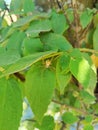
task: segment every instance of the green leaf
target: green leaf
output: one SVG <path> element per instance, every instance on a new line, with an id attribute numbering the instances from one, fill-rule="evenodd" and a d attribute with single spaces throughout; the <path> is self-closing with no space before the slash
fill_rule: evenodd
<path id="1" fill-rule="evenodd" d="M 91 104 L 95 102 L 96 98 L 93 96 L 88 92 L 84 90 L 81 90 L 80 93 L 80 95 L 85 103 L 87 104 Z"/>
<path id="2" fill-rule="evenodd" d="M 98 113 L 98 103 L 93 103 L 95 104 L 92 104 L 93 112 L 94 110 L 97 115 Z"/>
<path id="3" fill-rule="evenodd" d="M 25 33 L 23 32 L 15 31 L 8 40 L 8 41 L 5 47 L 7 51 L 10 51 L 8 50 L 17 52 L 16 55 L 17 53 L 21 54 L 21 47 L 23 40 L 25 37 Z"/>
<path id="4" fill-rule="evenodd" d="M 93 46 L 94 50 L 98 51 L 98 25 L 94 32 L 93 39 Z"/>
<path id="5" fill-rule="evenodd" d="M 58 84 L 60 89 L 60 93 L 63 94 L 64 92 L 64 90 L 67 85 L 71 79 L 71 74 L 69 73 L 65 74 L 61 74 L 60 71 L 59 73 L 57 69 L 56 72 L 57 82 Z"/>
<path id="6" fill-rule="evenodd" d="M 47 20 L 43 19 L 45 20 L 37 20 L 32 22 L 30 26 L 27 30 L 27 32 L 26 30 L 27 35 L 39 34 L 41 32 L 46 32 L 51 30 L 52 29 L 51 22 L 50 21 L 46 19 Z"/>
<path id="7" fill-rule="evenodd" d="M 5 41 L 3 40 L 5 40 L 11 36 L 16 30 L 15 30 L 11 27 L 5 27 L 7 28 L 3 28 L 1 32 L 0 44 L 1 43 Z"/>
<path id="8" fill-rule="evenodd" d="M 25 17 L 18 20 L 17 22 L 13 23 L 13 27 L 19 27 L 24 25 L 32 21 L 33 20 L 37 19 L 37 16 L 33 15 L 35 16 L 30 16 L 32 15 L 28 16 L 25 16 Z"/>
<path id="9" fill-rule="evenodd" d="M 16 0 L 11 0 L 10 8 L 13 13 L 14 11 L 14 15 L 16 13 L 20 14 L 18 13 L 22 12 L 20 13 L 25 13 L 32 12 L 33 11 L 35 6 L 34 5 L 34 1 L 32 0 L 26 1 L 28 0 L 20 0 L 22 1 Z"/>
<path id="10" fill-rule="evenodd" d="M 65 112 L 62 116 L 62 118 L 64 122 L 64 123 L 71 124 L 72 124 L 78 121 L 78 118 L 74 115 L 72 114 L 74 113 L 69 112 Z"/>
<path id="11" fill-rule="evenodd" d="M 81 102 L 78 98 L 75 100 L 74 107 L 77 108 L 81 108 Z M 78 94 L 78 92 L 76 92 L 76 97 Z"/>
<path id="12" fill-rule="evenodd" d="M 68 25 L 64 14 L 60 14 L 55 12 L 54 10 L 52 13 L 51 24 L 52 22 L 52 28 L 55 33 L 62 34 L 67 30 L 69 26 Z"/>
<path id="13" fill-rule="evenodd" d="M 3 48 L 1 44 L 0 46 L 0 54 L 5 53 L 5 51 L 6 51 L 4 47 Z"/>
<path id="14" fill-rule="evenodd" d="M 66 73 L 66 71 L 68 71 L 69 64 L 66 62 L 66 57 L 64 57 L 64 55 L 59 58 L 59 60 L 57 61 L 57 65 L 56 65 L 56 78 L 57 78 L 57 83 L 58 83 L 60 90 L 60 92 L 62 94 L 64 93 L 64 90 L 68 83 L 68 84 L 71 78 L 71 74 L 70 73 Z M 64 70 L 61 69 L 64 68 Z M 67 64 L 66 66 L 65 64 Z M 62 63 L 62 62 L 64 62 Z M 64 65 L 62 66 L 62 65 Z M 67 60 L 68 60 L 68 59 Z M 64 66 L 65 65 L 65 66 Z"/>
<path id="15" fill-rule="evenodd" d="M 44 116 L 44 118 L 43 118 L 41 126 L 38 128 L 41 130 L 54 130 L 55 125 L 54 120 L 52 116 Z"/>
<path id="16" fill-rule="evenodd" d="M 40 36 L 42 37 L 40 37 L 42 42 L 45 44 L 45 49 L 48 50 L 52 50 L 50 49 L 54 50 L 57 49 L 61 51 L 67 51 L 71 49 L 72 49 L 72 47 L 70 43 L 66 40 L 66 38 L 60 35 L 53 33 L 49 33 L 45 34 Z"/>
<path id="17" fill-rule="evenodd" d="M 86 9 L 85 11 L 84 9 L 84 13 L 83 11 L 80 17 L 80 22 L 82 26 L 82 28 L 88 27 L 87 26 L 91 21 L 93 17 L 93 13 L 91 9 Z"/>
<path id="18" fill-rule="evenodd" d="M 85 118 L 85 121 L 89 123 L 92 122 L 93 118 L 91 115 L 87 115 Z"/>
<path id="19" fill-rule="evenodd" d="M 6 51 L 0 54 L 0 66 L 4 66 L 15 63 L 17 61 L 20 59 L 20 55 L 16 52 L 18 51 Z"/>
<path id="20" fill-rule="evenodd" d="M 55 85 L 56 85 L 56 80 L 55 73 L 52 71 L 46 68 L 40 64 L 36 64 L 31 67 L 31 68 L 28 72 L 26 78 L 26 85 L 25 83 L 26 90 L 25 88 L 26 95 L 30 103 L 32 109 L 35 115 L 36 119 L 40 122 L 42 119 L 44 114 L 47 110 L 49 104 L 52 98 L 53 93 Z"/>
<path id="21" fill-rule="evenodd" d="M 97 27 L 98 23 L 98 13 L 95 14 L 97 15 L 94 15 L 93 19 L 94 27 Z"/>
<path id="22" fill-rule="evenodd" d="M 69 54 L 70 56 L 76 59 L 77 58 L 82 58 L 82 53 L 78 50 L 80 49 L 75 48 L 73 49 L 72 50 Z"/>
<path id="23" fill-rule="evenodd" d="M 25 55 L 32 54 L 36 52 L 40 52 L 43 51 L 43 44 L 41 42 L 39 38 L 28 38 L 28 37 L 24 39 L 22 47 L 23 49 L 23 54 Z"/>
<path id="24" fill-rule="evenodd" d="M 24 13 L 32 12 L 34 9 L 35 5 L 34 4 L 34 0 L 28 0 L 30 1 L 24 0 L 23 5 L 23 9 Z"/>
<path id="25" fill-rule="evenodd" d="M 94 95 L 94 92 L 97 81 L 97 74 L 95 66 L 93 64 L 91 57 L 86 53 L 82 53 L 83 57 L 87 60 L 91 68 L 90 77 L 88 87 L 88 89 L 87 89 L 91 95 Z"/>
<path id="26" fill-rule="evenodd" d="M 13 27 L 19 27 L 27 24 L 31 22 L 32 21 L 40 19 L 47 18 L 49 17 L 49 14 L 42 13 L 38 13 L 36 14 L 35 12 L 35 14 L 27 16 L 24 17 L 18 20 L 17 22 L 13 23 Z"/>
<path id="27" fill-rule="evenodd" d="M 82 56 L 87 60 L 91 67 L 93 66 L 93 63 L 91 57 L 88 53 L 82 52 Z"/>
<path id="28" fill-rule="evenodd" d="M 22 115 L 22 100 L 21 91 L 20 91 L 18 82 L 14 79 L 13 78 L 7 79 L 3 78 L 1 79 L 0 80 L 0 130 L 18 130 L 19 124 L 20 124 L 20 120 Z"/>
<path id="29" fill-rule="evenodd" d="M 67 73 L 69 71 L 70 57 L 67 53 L 65 53 L 59 57 L 58 62 L 61 72 L 62 73 Z"/>
<path id="30" fill-rule="evenodd" d="M 11 0 L 10 8 L 12 12 L 16 13 L 20 13 L 18 12 L 22 10 L 23 2 L 24 0 L 19 1 L 21 0 Z"/>
<path id="31" fill-rule="evenodd" d="M 97 76 L 95 70 L 92 66 L 92 64 L 93 66 L 92 61 L 89 55 L 84 53 L 80 54 L 82 53 L 77 49 L 73 49 L 71 53 L 70 54 L 71 58 L 72 56 L 70 64 L 70 70 L 71 72 L 75 77 L 83 86 L 85 89 L 87 88 L 91 95 L 92 93 L 92 96 L 96 85 L 97 80 Z"/>
<path id="32" fill-rule="evenodd" d="M 84 130 L 94 130 L 94 127 L 93 126 L 89 124 L 90 125 L 85 125 L 84 128 Z"/>
<path id="33" fill-rule="evenodd" d="M 70 63 L 70 70 L 71 72 L 75 77 L 83 86 L 84 88 L 88 88 L 89 83 L 91 76 L 90 78 L 91 70 L 92 70 L 88 62 L 88 61 L 83 58 L 76 58 L 72 57 Z"/>
<path id="34" fill-rule="evenodd" d="M 74 20 L 73 8 L 72 10 L 72 8 L 67 8 L 66 11 L 67 16 L 71 24 Z"/>
<path id="35" fill-rule="evenodd" d="M 1 25 L 0 30 L 2 28 L 3 29 L 7 27 L 8 27 L 8 23 L 6 19 L 1 19 L 0 22 L 1 22 L 0 25 Z"/>
<path id="36" fill-rule="evenodd" d="M 6 66 L 7 69 L 5 71 L 4 70 L 0 76 L 0 78 L 10 74 L 14 74 L 13 73 L 21 71 L 25 69 L 30 66 L 36 62 L 37 62 L 43 58 L 44 58 L 57 52 L 55 51 L 48 51 L 46 52 L 42 52 L 34 54 L 27 56 L 24 57 L 17 61 L 11 65 L 10 66 Z"/>
<path id="37" fill-rule="evenodd" d="M 2 22 L 3 20 L 1 16 L 0 17 L 0 30 L 2 27 Z"/>
<path id="38" fill-rule="evenodd" d="M 90 77 L 88 87 L 88 89 L 87 89 L 91 95 L 95 95 L 94 94 L 95 87 L 97 83 L 97 74 L 91 69 Z"/>
<path id="39" fill-rule="evenodd" d="M 26 32 L 27 36 L 31 37 L 32 38 L 38 38 L 39 37 L 39 33 L 36 29 L 36 31 L 31 32 L 33 31 L 28 32 L 30 31 Z"/>
<path id="40" fill-rule="evenodd" d="M 4 10 L 5 9 L 4 0 L 0 0 L 0 9 Z"/>

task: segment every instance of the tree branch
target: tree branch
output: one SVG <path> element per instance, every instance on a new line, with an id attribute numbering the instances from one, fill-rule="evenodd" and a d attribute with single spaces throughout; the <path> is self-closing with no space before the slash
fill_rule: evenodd
<path id="1" fill-rule="evenodd" d="M 76 41 L 75 39 L 75 45 L 74 46 L 78 48 L 79 48 L 80 44 L 80 39 L 79 35 L 80 27 L 79 23 L 80 19 L 78 13 L 78 7 L 77 0 L 71 0 L 72 7 L 73 9 L 74 20 L 74 24 L 75 28 L 74 26 L 75 37 Z"/>
<path id="2" fill-rule="evenodd" d="M 78 49 L 82 52 L 86 52 L 96 54 L 98 54 L 98 51 L 92 49 L 84 48 L 80 48 Z"/>

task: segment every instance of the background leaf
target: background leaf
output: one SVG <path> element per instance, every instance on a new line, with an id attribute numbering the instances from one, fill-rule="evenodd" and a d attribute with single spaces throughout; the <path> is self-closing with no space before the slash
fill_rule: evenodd
<path id="1" fill-rule="evenodd" d="M 42 20 L 33 21 L 30 26 L 26 31 L 27 34 L 31 36 L 35 34 L 38 34 L 41 32 L 47 32 L 51 30 L 52 28 L 51 23 L 48 19 L 44 20 L 46 19 Z M 35 36 L 36 36 L 37 35 L 35 35 Z"/>
<path id="2" fill-rule="evenodd" d="M 65 30 L 69 29 L 67 28 L 69 27 L 65 17 L 64 14 L 60 14 L 55 12 L 54 10 L 52 13 L 51 21 L 52 25 L 52 27 L 53 31 L 58 34 L 62 34 L 66 31 Z M 62 23 L 62 24 L 61 25 L 61 23 Z"/>
<path id="3" fill-rule="evenodd" d="M 41 126 L 38 128 L 41 130 L 47 130 L 45 129 L 50 130 L 54 130 L 55 125 L 54 120 L 52 116 L 44 116 L 44 118 L 43 118 Z"/>
<path id="4" fill-rule="evenodd" d="M 89 124 L 90 125 L 85 125 L 84 128 L 84 130 L 94 130 L 93 126 Z"/>
<path id="5" fill-rule="evenodd" d="M 0 7 L 2 10 L 5 9 L 4 0 L 0 0 Z"/>
<path id="6" fill-rule="evenodd" d="M 94 50 L 98 51 L 98 26 L 95 30 L 93 37 L 93 46 Z"/>
<path id="7" fill-rule="evenodd" d="M 84 13 L 83 11 L 80 17 L 80 22 L 82 26 L 82 28 L 88 27 L 86 26 L 91 22 L 93 15 L 93 13 L 91 9 L 86 9 L 85 11 L 84 9 Z"/>
<path id="8" fill-rule="evenodd" d="M 97 15 L 94 15 L 93 19 L 94 27 L 97 27 L 98 23 L 98 13 L 95 14 Z"/>
<path id="9" fill-rule="evenodd" d="M 92 122 L 93 118 L 91 115 L 87 115 L 85 118 L 85 121 L 89 123 Z"/>
<path id="10" fill-rule="evenodd" d="M 22 46 L 23 50 L 22 48 L 23 52 L 24 55 L 32 54 L 36 52 L 40 52 L 43 51 L 43 45 L 40 40 L 39 38 L 30 38 L 26 37 L 23 42 Z"/>
<path id="11" fill-rule="evenodd" d="M 81 96 L 83 101 L 87 104 L 91 104 L 96 101 L 94 100 L 97 99 L 88 92 L 84 90 L 81 90 L 80 95 Z"/>
<path id="12" fill-rule="evenodd" d="M 60 93 L 63 94 L 64 92 L 64 90 L 67 85 L 71 79 L 71 74 L 72 73 L 68 72 L 69 67 L 69 63 L 65 61 L 69 61 L 68 60 L 70 61 L 70 59 L 68 59 L 66 60 L 67 55 L 66 58 L 64 55 L 60 57 L 57 62 L 56 69 L 56 74 L 57 82 L 59 86 L 60 90 Z"/>
<path id="13" fill-rule="evenodd" d="M 72 47 L 70 43 L 66 40 L 66 38 L 60 35 L 53 33 L 49 33 L 45 34 L 40 37 L 42 42 L 45 44 L 45 49 L 50 50 L 52 49 L 53 50 L 57 49 L 61 51 L 67 51 L 71 49 L 72 49 Z"/>
<path id="14" fill-rule="evenodd" d="M 23 2 L 24 0 L 19 1 L 21 0 L 11 0 L 10 7 L 11 11 L 15 13 L 20 13 L 18 12 L 22 10 L 21 6 L 22 8 Z"/>
<path id="15" fill-rule="evenodd" d="M 34 0 L 28 0 L 30 1 L 24 0 L 23 3 L 23 7 L 24 13 L 32 12 L 33 11 L 35 7 Z"/>
<path id="16" fill-rule="evenodd" d="M 65 112 L 62 117 L 63 121 L 68 124 L 72 124 L 78 121 L 78 118 L 74 115 L 72 114 L 74 113 L 69 112 Z"/>

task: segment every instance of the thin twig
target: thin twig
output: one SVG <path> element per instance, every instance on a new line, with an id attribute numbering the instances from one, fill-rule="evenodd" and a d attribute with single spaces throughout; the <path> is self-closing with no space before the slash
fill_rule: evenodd
<path id="1" fill-rule="evenodd" d="M 86 35 L 88 31 L 92 24 L 92 20 L 87 27 L 81 31 L 80 35 L 78 36 L 80 37 L 80 41 L 84 38 L 85 38 Z"/>
<path id="2" fill-rule="evenodd" d="M 60 0 L 56 0 L 57 4 L 60 9 L 60 11 L 61 9 L 64 14 L 67 22 L 69 26 L 69 27 L 74 28 L 74 27 L 70 21 L 64 8 L 63 4 L 60 2 L 58 1 Z"/>
<path id="3" fill-rule="evenodd" d="M 80 119 L 77 123 L 77 125 L 76 130 L 79 130 L 80 126 Z"/>
<path id="4" fill-rule="evenodd" d="M 64 108 L 73 109 L 73 110 L 78 112 L 82 114 L 83 115 L 87 115 L 88 113 L 87 112 L 77 108 L 70 106 L 67 105 L 58 101 L 53 99 L 52 102 L 53 102 L 60 105 L 64 106 Z"/>
<path id="5" fill-rule="evenodd" d="M 10 11 L 8 7 L 7 6 L 6 2 L 4 1 L 5 8 L 8 12 L 11 20 L 11 22 L 15 22 L 14 21 L 11 15 L 10 16 Z"/>
<path id="6" fill-rule="evenodd" d="M 60 129 L 61 130 L 65 130 L 66 126 L 66 124 L 62 121 L 61 120 L 62 126 Z"/>
<path id="7" fill-rule="evenodd" d="M 60 2 L 58 1 L 60 0 L 56 0 L 57 4 L 60 9 L 62 9 L 62 6 Z"/>
<path id="8" fill-rule="evenodd" d="M 6 13 L 6 10 L 4 10 L 4 12 L 2 16 L 2 20 L 3 19 Z"/>
<path id="9" fill-rule="evenodd" d="M 33 119 L 27 119 L 23 121 L 35 122 L 37 121 Z"/>

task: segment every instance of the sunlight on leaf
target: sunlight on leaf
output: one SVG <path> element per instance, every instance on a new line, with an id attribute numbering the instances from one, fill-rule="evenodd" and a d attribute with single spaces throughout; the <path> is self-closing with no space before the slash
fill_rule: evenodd
<path id="1" fill-rule="evenodd" d="M 77 59 L 72 58 L 70 64 L 70 69 L 72 73 L 78 81 L 82 84 L 84 88 L 88 88 L 89 86 L 89 82 L 91 77 L 92 78 L 91 76 L 90 78 L 92 68 L 90 66 L 88 62 L 88 61 L 83 58 L 75 58 Z"/>

